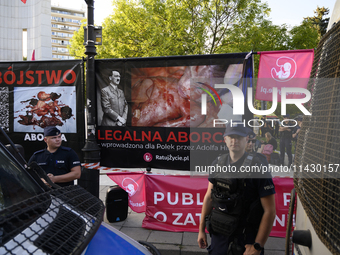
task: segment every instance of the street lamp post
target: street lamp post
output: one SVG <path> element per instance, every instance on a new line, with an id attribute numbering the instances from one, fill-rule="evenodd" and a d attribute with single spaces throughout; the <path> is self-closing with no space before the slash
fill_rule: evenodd
<path id="1" fill-rule="evenodd" d="M 95 80 L 95 60 L 94 58 L 96 54 L 94 26 L 94 0 L 85 0 L 87 7 L 87 40 L 85 43 L 85 54 L 87 55 L 86 64 L 86 113 L 87 117 L 86 134 L 86 139 L 84 148 L 82 150 L 84 154 L 84 163 L 95 163 L 100 161 L 100 149 L 97 143 L 95 135 L 96 115 L 96 109 L 95 105 L 96 101 Z M 82 177 L 79 184 L 89 191 L 94 195 L 98 197 L 99 195 L 99 174 L 98 170 L 84 168 L 82 172 Z"/>

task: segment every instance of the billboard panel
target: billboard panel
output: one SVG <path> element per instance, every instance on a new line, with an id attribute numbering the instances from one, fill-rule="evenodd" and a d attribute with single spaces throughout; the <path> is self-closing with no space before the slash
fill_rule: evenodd
<path id="1" fill-rule="evenodd" d="M 216 126 L 215 119 L 231 119 L 238 121 L 251 118 L 247 107 L 244 115 L 233 115 L 233 95 L 227 88 L 216 88 L 215 84 L 228 84 L 237 87 L 246 95 L 247 87 L 251 87 L 251 79 L 243 79 L 252 77 L 252 61 L 251 57 L 245 60 L 247 53 L 216 55 L 166 57 L 134 59 L 118 59 L 96 60 L 97 113 L 98 119 L 97 138 L 101 148 L 101 165 L 111 167 L 124 167 L 137 168 L 151 167 L 169 169 L 190 170 L 190 152 L 204 153 L 208 150 L 214 150 L 216 156 L 227 149 L 222 137 L 224 129 L 224 125 Z"/>
<path id="2" fill-rule="evenodd" d="M 13 62 L 4 62 L 0 63 L 0 108 L 1 117 L 0 124 L 7 133 L 14 143 L 20 144 L 24 147 L 26 161 L 36 151 L 45 148 L 46 144 L 43 140 L 43 131 L 46 126 L 56 126 L 61 130 L 62 134 L 63 145 L 74 148 L 81 159 L 82 155 L 81 149 L 84 145 L 85 129 L 84 116 L 83 69 L 82 61 L 79 60 L 75 61 L 35 61 Z"/>

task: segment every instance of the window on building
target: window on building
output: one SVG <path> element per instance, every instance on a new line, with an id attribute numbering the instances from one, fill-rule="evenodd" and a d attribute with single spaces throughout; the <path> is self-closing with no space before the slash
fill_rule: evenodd
<path id="1" fill-rule="evenodd" d="M 23 29 L 22 32 L 22 56 L 24 61 L 26 59 L 27 61 L 27 38 L 28 40 L 27 33 L 27 29 Z"/>

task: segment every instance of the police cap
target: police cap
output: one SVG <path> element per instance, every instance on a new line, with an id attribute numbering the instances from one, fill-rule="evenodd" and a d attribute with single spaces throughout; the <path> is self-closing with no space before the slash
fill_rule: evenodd
<path id="1" fill-rule="evenodd" d="M 237 124 L 237 125 L 230 126 L 232 125 L 227 125 L 225 132 L 223 136 L 224 138 L 225 136 L 238 135 L 244 137 L 248 136 L 250 132 L 250 129 L 244 126 L 242 125 L 244 124 Z"/>
<path id="2" fill-rule="evenodd" d="M 44 134 L 45 138 L 47 136 L 56 136 L 60 134 L 61 133 L 59 129 L 54 126 L 48 126 L 44 128 Z"/>

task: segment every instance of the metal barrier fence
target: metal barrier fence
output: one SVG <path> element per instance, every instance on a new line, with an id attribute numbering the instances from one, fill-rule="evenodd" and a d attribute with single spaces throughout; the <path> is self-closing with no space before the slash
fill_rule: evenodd
<path id="1" fill-rule="evenodd" d="M 101 200 L 98 199 L 77 185 L 54 189 L 43 193 L 1 210 L 0 221 L 0 254 L 52 254 L 56 255 L 75 254 L 81 254 L 94 235 L 101 224 L 105 208 Z"/>
<path id="2" fill-rule="evenodd" d="M 304 116 L 295 154 L 294 166 L 296 170 L 294 174 L 294 183 L 297 193 L 318 237 L 333 254 L 340 254 L 340 178 L 340 159 L 340 66 L 340 22 L 338 22 L 321 40 L 316 50 L 308 88 L 312 95 L 308 108 L 312 116 Z"/>

